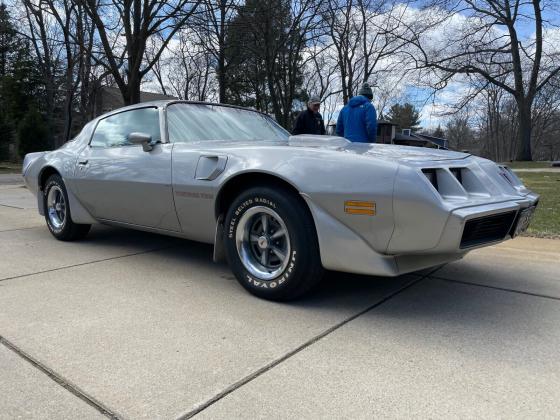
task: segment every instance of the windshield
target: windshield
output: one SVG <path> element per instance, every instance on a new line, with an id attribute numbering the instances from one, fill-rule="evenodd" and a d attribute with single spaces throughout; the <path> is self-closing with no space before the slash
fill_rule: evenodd
<path id="1" fill-rule="evenodd" d="M 287 141 L 290 134 L 269 117 L 254 111 L 216 105 L 176 103 L 167 106 L 167 115 L 169 138 L 170 142 L 194 142 L 214 140 L 246 141 L 273 140 Z"/>

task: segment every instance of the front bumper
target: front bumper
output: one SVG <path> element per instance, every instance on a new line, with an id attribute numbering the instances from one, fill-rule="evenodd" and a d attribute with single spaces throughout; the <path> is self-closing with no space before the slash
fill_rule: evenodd
<path id="1" fill-rule="evenodd" d="M 499 167 L 492 162 L 477 158 L 472 157 L 458 161 L 429 162 L 429 166 L 442 175 L 438 185 L 432 185 L 424 174 L 425 163 L 412 164 L 400 167 L 395 179 L 392 204 L 393 230 L 384 248 L 370 239 L 358 226 L 347 225 L 332 217 L 308 199 L 307 200 L 316 223 L 323 266 L 328 269 L 370 275 L 395 276 L 439 265 L 461 258 L 470 250 L 498 243 L 511 238 L 515 231 L 515 226 L 522 211 L 537 204 L 539 196 L 526 189 L 518 180 L 506 179 L 499 171 Z M 459 168 L 462 172 L 462 177 L 458 177 L 453 173 Z M 502 226 L 496 226 L 495 220 L 501 221 Z M 471 232 L 470 238 L 465 231 Z M 382 217 L 381 213 L 374 217 Z"/>
<path id="2" fill-rule="evenodd" d="M 495 244 L 511 238 L 510 234 L 515 223 L 508 227 L 507 232 L 502 238 L 467 247 L 461 247 L 461 241 L 466 223 L 474 219 L 513 211 L 516 215 L 524 209 L 536 204 L 539 196 L 532 194 L 524 199 L 518 200 L 459 208 L 449 213 L 447 220 L 437 243 L 428 249 L 418 247 L 416 250 L 392 254 L 387 254 L 376 251 L 360 236 L 343 224 L 328 215 L 311 201 L 307 200 L 317 225 L 322 264 L 326 269 L 361 274 L 392 277 L 444 264 L 461 258 L 468 252 L 473 249 Z M 416 239 L 411 237 L 410 243 Z"/>
<path id="3" fill-rule="evenodd" d="M 519 215 L 523 210 L 537 205 L 539 197 L 535 194 L 530 194 L 523 199 L 462 208 L 457 209 L 451 212 L 439 241 L 435 247 L 423 252 L 430 253 L 437 253 L 441 252 L 448 253 L 459 253 L 501 242 L 508 239 L 511 239 L 514 234 Z M 487 229 L 486 236 L 483 231 L 474 241 L 467 238 L 465 229 L 470 221 L 479 220 L 487 220 L 494 216 L 499 216 L 504 215 L 505 228 L 502 236 L 498 231 Z M 507 217 L 511 214 L 511 218 Z"/>

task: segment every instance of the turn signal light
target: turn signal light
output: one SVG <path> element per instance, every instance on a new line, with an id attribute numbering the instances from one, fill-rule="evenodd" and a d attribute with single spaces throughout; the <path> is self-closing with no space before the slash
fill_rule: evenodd
<path id="1" fill-rule="evenodd" d="M 368 215 L 372 216 L 376 214 L 376 206 L 375 202 L 367 201 L 345 201 L 345 212 L 349 214 Z"/>

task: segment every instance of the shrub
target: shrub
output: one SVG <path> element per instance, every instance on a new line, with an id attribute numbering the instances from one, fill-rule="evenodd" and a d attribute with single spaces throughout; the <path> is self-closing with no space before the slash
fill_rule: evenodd
<path id="1" fill-rule="evenodd" d="M 26 153 L 49 150 L 51 143 L 51 136 L 47 125 L 40 114 L 36 109 L 33 108 L 28 111 L 20 122 L 17 131 L 18 151 L 22 159 Z"/>

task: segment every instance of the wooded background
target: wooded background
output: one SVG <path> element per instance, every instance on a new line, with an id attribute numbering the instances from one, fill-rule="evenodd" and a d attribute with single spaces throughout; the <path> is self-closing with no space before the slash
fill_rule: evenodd
<path id="1" fill-rule="evenodd" d="M 322 96 L 325 121 L 335 120 L 337 112 L 367 80 L 374 87 L 374 103 L 380 116 L 404 127 L 447 138 L 454 149 L 467 149 L 495 160 L 555 160 L 560 158 L 560 2 L 552 0 L 433 0 L 401 1 L 379 0 L 195 0 L 8 0 L 0 5 L 0 160 L 18 160 L 27 152 L 57 147 L 74 136 L 83 124 L 94 117 L 100 89 L 108 86 L 117 88 L 125 105 L 141 101 L 140 91 L 152 91 L 187 100 L 221 102 L 251 107 L 270 114 L 288 130 L 310 95 Z"/>

